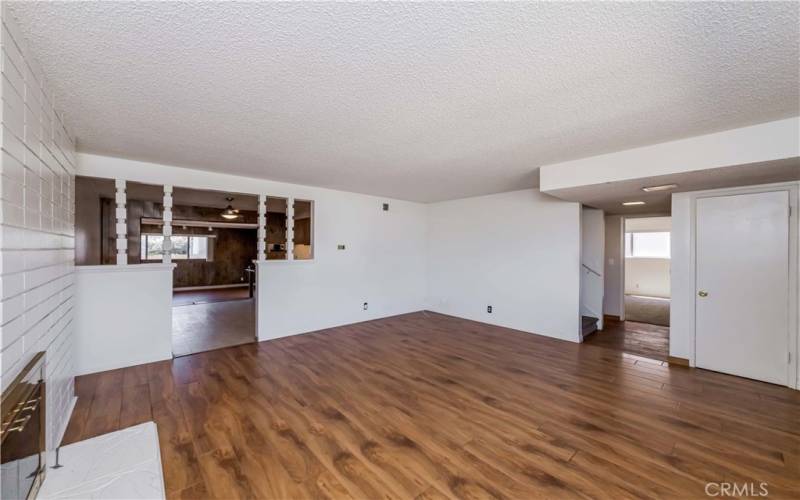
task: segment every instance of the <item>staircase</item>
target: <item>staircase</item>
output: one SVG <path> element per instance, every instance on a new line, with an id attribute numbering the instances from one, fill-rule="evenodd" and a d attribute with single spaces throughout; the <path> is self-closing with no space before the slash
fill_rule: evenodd
<path id="1" fill-rule="evenodd" d="M 579 339 L 582 340 L 596 331 L 603 329 L 603 301 L 605 284 L 603 273 L 605 259 L 604 255 L 605 245 L 605 221 L 603 211 L 589 207 L 581 206 L 581 241 L 580 264 L 580 286 L 579 309 L 578 313 L 581 318 L 580 335 Z"/>
<path id="2" fill-rule="evenodd" d="M 582 318 L 582 337 L 585 338 L 589 335 L 597 331 L 598 322 L 598 318 L 583 315 Z"/>

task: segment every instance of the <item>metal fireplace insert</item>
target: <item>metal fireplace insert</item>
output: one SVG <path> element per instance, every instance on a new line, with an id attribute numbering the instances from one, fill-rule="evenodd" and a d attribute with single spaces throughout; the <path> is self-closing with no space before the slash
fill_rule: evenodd
<path id="1" fill-rule="evenodd" d="M 44 351 L 36 355 L 3 393 L 0 402 L 0 452 L 1 458 L 0 471 L 1 499 L 20 500 L 34 499 L 43 481 L 46 468 L 45 411 Z"/>

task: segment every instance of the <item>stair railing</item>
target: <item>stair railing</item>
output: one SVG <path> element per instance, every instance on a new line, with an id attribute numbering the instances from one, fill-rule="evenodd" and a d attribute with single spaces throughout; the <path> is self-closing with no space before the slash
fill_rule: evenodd
<path id="1" fill-rule="evenodd" d="M 602 277 L 602 274 L 601 274 L 595 270 L 583 263 L 582 262 L 582 267 L 599 277 Z"/>

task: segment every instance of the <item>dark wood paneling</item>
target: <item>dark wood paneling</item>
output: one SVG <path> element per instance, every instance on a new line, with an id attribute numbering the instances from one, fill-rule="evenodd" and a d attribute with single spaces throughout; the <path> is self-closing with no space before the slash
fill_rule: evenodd
<path id="1" fill-rule="evenodd" d="M 184 287 L 235 284 L 242 284 L 247 282 L 247 276 L 245 270 L 257 256 L 257 229 L 214 229 L 210 232 L 207 228 L 176 227 L 172 229 L 174 235 L 215 235 L 212 242 L 214 255 L 212 261 L 202 260 L 172 260 L 177 265 L 173 277 L 173 286 L 177 288 Z M 142 232 L 157 233 L 161 231 L 161 226 L 142 225 Z"/>
<path id="2" fill-rule="evenodd" d="M 311 245 L 311 218 L 305 218 L 303 219 L 299 219 L 295 221 L 294 232 L 294 243 L 297 244 Z"/>
<path id="3" fill-rule="evenodd" d="M 257 231 L 253 229 L 220 229 L 212 231 L 217 237 L 214 243 L 214 260 L 210 262 L 203 260 L 175 261 L 177 265 L 174 275 L 174 287 L 221 285 L 238 283 L 242 284 L 247 282 L 247 276 L 245 270 L 257 256 Z M 206 229 L 206 234 L 210 234 Z"/>
<path id="4" fill-rule="evenodd" d="M 178 358 L 171 361 L 77 377 L 78 401 L 64 443 L 88 438 L 145 418 L 148 412 L 157 423 L 167 494 L 173 498 L 703 498 L 707 482 L 766 483 L 771 498 L 795 498 L 800 484 L 800 393 L 790 389 L 703 370 L 685 368 L 588 344 L 577 344 L 432 313 L 416 313 Z M 135 410 L 127 404 L 134 396 L 145 409 Z M 140 382 L 146 372 L 148 399 Z"/>
<path id="5" fill-rule="evenodd" d="M 176 226 L 172 228 L 174 235 L 196 234 L 201 235 L 215 235 L 214 247 L 214 260 L 210 262 L 203 260 L 174 260 L 177 265 L 174 276 L 173 287 L 207 286 L 246 283 L 246 276 L 244 270 L 257 257 L 257 231 L 253 229 L 215 229 L 210 232 L 205 228 L 197 228 Z M 161 226 L 141 224 L 142 217 L 161 218 L 163 205 L 147 201 L 127 200 L 128 263 L 133 264 L 141 264 L 140 247 L 142 233 L 161 233 Z M 103 244 L 102 251 L 102 264 L 116 264 L 115 200 L 103 198 L 101 204 Z M 175 206 L 173 210 L 173 219 L 224 222 L 219 208 Z M 257 213 L 252 211 L 240 211 L 240 222 L 257 223 Z M 285 215 L 284 222 L 284 237 L 285 235 Z"/>
<path id="6" fill-rule="evenodd" d="M 103 198 L 99 200 L 101 208 L 101 219 L 100 223 L 101 229 L 101 248 L 100 263 L 104 265 L 112 265 L 116 264 L 116 226 L 115 210 L 116 206 L 113 200 Z"/>
<path id="7" fill-rule="evenodd" d="M 87 181 L 85 177 L 77 176 L 75 186 L 75 265 L 100 265 L 103 243 L 101 232 L 102 209 L 95 182 L 104 182 L 113 186 L 114 180 L 98 181 Z"/>
<path id="8" fill-rule="evenodd" d="M 257 232 L 253 230 L 215 230 L 212 234 L 219 234 L 215 263 L 188 263 L 175 261 L 178 265 L 175 282 L 175 287 L 196 286 L 204 286 L 240 283 L 244 268 L 257 256 L 256 242 Z M 135 200 L 127 200 L 128 263 L 132 264 L 141 263 L 140 255 L 141 233 L 146 232 L 161 233 L 160 226 L 142 227 L 141 222 L 142 217 L 160 218 L 162 214 L 162 206 L 158 203 Z M 100 198 L 100 251 L 99 262 L 82 262 L 82 264 L 97 264 L 112 265 L 116 263 L 116 238 L 115 199 Z M 217 208 L 180 206 L 176 205 L 173 209 L 173 218 L 177 219 L 228 222 L 220 216 L 221 209 Z M 285 213 L 267 212 L 267 244 L 286 244 L 286 217 Z M 206 228 L 188 228 L 184 231 L 179 225 L 173 228 L 174 234 L 209 234 Z M 300 222 L 300 240 L 296 239 L 298 243 L 310 242 L 310 224 Z M 257 223 L 257 212 L 242 210 L 240 222 Z M 282 251 L 269 251 L 267 258 L 272 259 L 286 259 L 286 254 Z M 252 252 L 245 251 L 252 248 Z"/>
<path id="9" fill-rule="evenodd" d="M 285 244 L 286 240 L 286 215 L 282 213 L 267 212 L 267 238 L 266 236 L 267 243 L 278 244 Z"/>

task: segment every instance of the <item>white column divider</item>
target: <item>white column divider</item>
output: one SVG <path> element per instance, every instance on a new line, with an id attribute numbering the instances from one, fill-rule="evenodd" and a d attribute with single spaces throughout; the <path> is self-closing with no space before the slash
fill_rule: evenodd
<path id="1" fill-rule="evenodd" d="M 259 261 L 266 260 L 266 219 L 267 215 L 266 206 L 266 195 L 258 195 L 258 220 L 257 243 L 257 260 Z"/>
<path id="2" fill-rule="evenodd" d="M 287 199 L 286 216 L 286 252 L 287 260 L 294 260 L 294 241 L 293 243 L 294 235 L 294 198 L 290 197 Z"/>
<path id="3" fill-rule="evenodd" d="M 164 189 L 162 213 L 163 225 L 162 224 L 163 248 L 162 262 L 166 264 L 171 263 L 171 256 L 172 242 L 171 238 L 172 234 L 172 214 L 173 200 L 172 193 L 174 188 L 170 185 L 164 185 Z"/>
<path id="4" fill-rule="evenodd" d="M 115 179 L 116 195 L 116 246 L 117 250 L 116 261 L 116 265 L 123 266 L 128 264 L 128 259 L 127 250 L 128 246 L 127 237 L 127 228 L 126 189 L 126 181 L 123 179 Z"/>

